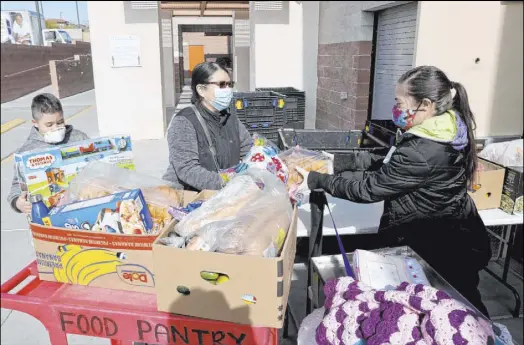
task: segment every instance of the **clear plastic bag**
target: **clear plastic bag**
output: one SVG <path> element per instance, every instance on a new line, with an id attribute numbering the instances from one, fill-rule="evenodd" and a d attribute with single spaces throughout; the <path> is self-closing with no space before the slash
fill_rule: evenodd
<path id="1" fill-rule="evenodd" d="M 290 198 L 295 201 L 298 206 L 304 203 L 309 192 L 300 188 L 303 181 L 303 176 L 297 172 L 296 167 L 300 167 L 308 171 L 312 171 L 329 174 L 333 174 L 333 158 L 322 152 L 317 152 L 304 149 L 297 146 L 281 153 L 279 157 L 287 167 L 289 173 L 287 183 L 286 183 Z"/>
<path id="2" fill-rule="evenodd" d="M 276 156 L 280 151 L 277 145 L 275 145 L 272 141 L 257 133 L 253 133 L 253 146 L 256 147 L 265 147 L 266 149 L 266 153 L 271 156 Z"/>
<path id="3" fill-rule="evenodd" d="M 296 171 L 295 167 L 300 167 L 308 171 L 314 171 L 327 174 L 333 174 L 333 163 L 332 159 L 323 153 L 304 149 L 299 147 L 295 147 L 279 154 L 279 158 L 284 162 L 289 172 L 289 177 L 287 183 L 288 188 L 296 185 L 300 185 L 303 181 L 303 177 Z"/>
<path id="4" fill-rule="evenodd" d="M 277 256 L 284 242 L 292 216 L 292 208 L 284 186 L 275 176 L 263 169 L 249 169 L 232 179 L 230 183 L 200 207 L 185 217 L 175 228 L 178 235 L 190 239 L 186 249 L 194 250 L 215 251 L 223 253 L 272 257 Z"/>
<path id="5" fill-rule="evenodd" d="M 282 182 L 287 183 L 288 173 L 287 168 L 278 157 L 279 148 L 269 140 L 256 133 L 253 136 L 253 145 L 249 152 L 239 165 L 221 171 L 221 175 L 225 182 L 229 182 L 233 177 L 250 168 L 266 169 L 267 170 L 279 178 Z"/>
<path id="6" fill-rule="evenodd" d="M 126 190 L 140 188 L 147 203 L 154 225 L 152 232 L 156 233 L 172 220 L 172 216 L 168 212 L 169 206 L 180 207 L 183 203 L 183 192 L 170 187 L 170 183 L 166 181 L 150 176 L 141 174 L 131 170 L 123 169 L 107 163 L 97 161 L 89 163 L 69 184 L 69 187 L 64 194 L 59 205 L 64 205 L 72 202 L 91 199 Z"/>
<path id="7" fill-rule="evenodd" d="M 511 166 L 522 166 L 524 161 L 523 158 L 523 147 L 524 139 L 518 139 L 518 140 L 496 143 L 488 144 L 477 156 L 492 162 L 506 167 Z"/>

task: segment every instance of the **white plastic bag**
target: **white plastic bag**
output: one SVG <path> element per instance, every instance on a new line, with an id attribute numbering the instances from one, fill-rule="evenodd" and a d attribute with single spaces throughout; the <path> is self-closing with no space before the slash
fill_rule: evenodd
<path id="1" fill-rule="evenodd" d="M 288 172 L 286 167 L 277 155 L 280 150 L 273 143 L 257 133 L 253 134 L 253 144 L 250 150 L 241 162 L 235 166 L 227 169 L 221 170 L 220 173 L 224 181 L 228 182 L 235 176 L 247 169 L 255 168 L 266 169 L 278 177 L 282 182 L 287 183 Z"/>
<path id="2" fill-rule="evenodd" d="M 253 168 L 249 169 L 233 178 L 224 188 L 177 224 L 175 230 L 178 235 L 190 239 L 186 249 L 193 250 L 216 251 L 223 253 L 273 257 L 277 256 L 284 242 L 292 216 L 292 208 L 283 183 L 277 177 L 265 170 Z"/>
<path id="3" fill-rule="evenodd" d="M 523 166 L 523 147 L 524 139 L 519 139 L 517 140 L 509 141 L 497 143 L 488 144 L 477 156 L 492 162 L 506 167 L 511 166 Z"/>
<path id="4" fill-rule="evenodd" d="M 316 330 L 320 323 L 323 321 L 325 309 L 326 308 L 322 307 L 313 311 L 313 312 L 305 317 L 302 322 L 299 329 L 297 339 L 297 345 L 318 345 L 315 339 L 316 335 Z"/>

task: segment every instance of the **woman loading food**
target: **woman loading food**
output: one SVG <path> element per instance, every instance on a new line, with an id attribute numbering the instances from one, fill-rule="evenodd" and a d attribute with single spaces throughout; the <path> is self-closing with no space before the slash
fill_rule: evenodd
<path id="1" fill-rule="evenodd" d="M 466 90 L 461 84 L 452 81 L 438 68 L 430 66 L 421 66 L 408 71 L 400 78 L 396 87 L 396 104 L 393 108 L 392 114 L 394 123 L 406 131 L 386 156 L 380 156 L 359 152 L 344 164 L 334 155 L 335 166 L 342 170 L 368 169 L 359 180 L 296 169 L 306 178 L 300 189 L 322 189 L 336 197 L 360 203 L 385 202 L 379 229 L 379 241 L 390 246 L 408 245 L 420 255 L 481 312 L 488 315 L 477 288 L 479 281 L 479 271 L 486 266 L 491 256 L 490 245 L 486 229 L 467 190 L 474 177 L 477 161 L 474 135 L 475 121 L 469 105 Z"/>
<path id="2" fill-rule="evenodd" d="M 172 120 L 168 127 L 169 165 L 163 179 L 173 182 L 176 187 L 188 190 L 199 191 L 206 189 L 213 190 L 220 190 L 223 185 L 223 180 L 218 171 L 237 165 L 247 153 L 251 147 L 251 138 L 247 130 L 237 117 L 227 112 L 232 98 L 232 88 L 234 84 L 225 68 L 213 62 L 205 62 L 196 66 L 192 73 L 192 106 L 181 110 Z"/>

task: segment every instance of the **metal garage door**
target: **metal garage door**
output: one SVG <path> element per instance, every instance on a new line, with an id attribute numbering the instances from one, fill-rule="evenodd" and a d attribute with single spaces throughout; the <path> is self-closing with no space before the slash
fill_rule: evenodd
<path id="1" fill-rule="evenodd" d="M 391 119 L 391 109 L 394 104 L 395 92 L 395 85 L 398 79 L 403 73 L 412 68 L 416 30 L 417 8 L 417 1 L 403 5 L 394 7 L 380 12 L 378 18 L 376 41 L 375 68 L 372 107 L 372 119 Z"/>

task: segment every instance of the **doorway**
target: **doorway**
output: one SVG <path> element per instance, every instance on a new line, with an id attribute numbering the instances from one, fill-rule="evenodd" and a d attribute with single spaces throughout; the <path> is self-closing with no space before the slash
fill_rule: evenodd
<path id="1" fill-rule="evenodd" d="M 199 64 L 205 61 L 204 45 L 190 45 L 189 48 L 189 71 L 190 75 L 191 75 L 194 68 Z"/>

